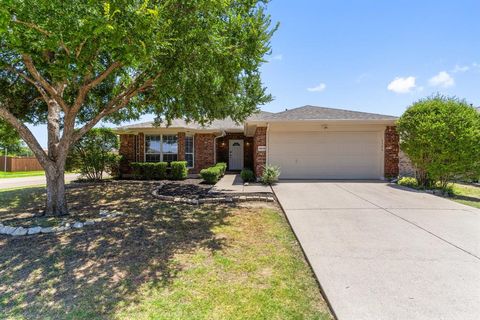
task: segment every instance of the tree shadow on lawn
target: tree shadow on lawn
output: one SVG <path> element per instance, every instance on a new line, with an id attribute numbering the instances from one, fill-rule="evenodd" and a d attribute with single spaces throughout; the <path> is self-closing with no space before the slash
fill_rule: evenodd
<path id="1" fill-rule="evenodd" d="M 27 318 L 64 318 L 68 316 L 76 318 L 107 318 L 119 303 L 123 304 L 134 303 L 139 289 L 146 284 L 159 287 L 168 286 L 182 267 L 174 262 L 174 254 L 187 253 L 200 249 L 215 251 L 220 249 L 226 244 L 211 231 L 215 226 L 227 224 L 225 220 L 232 211 L 225 207 L 207 207 L 177 206 L 161 203 L 150 195 L 151 187 L 135 185 L 111 186 L 93 186 L 69 191 L 69 200 L 72 213 L 94 208 L 98 214 L 98 208 L 123 211 L 125 215 L 77 230 L 71 230 L 62 234 L 46 234 L 15 238 L 0 236 L 0 313 L 8 316 L 21 315 Z"/>

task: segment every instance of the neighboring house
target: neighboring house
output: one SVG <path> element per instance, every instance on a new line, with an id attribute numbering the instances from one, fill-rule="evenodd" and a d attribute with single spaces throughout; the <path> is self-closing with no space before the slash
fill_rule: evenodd
<path id="1" fill-rule="evenodd" d="M 396 117 L 369 113 L 311 106 L 305 106 L 276 113 L 260 112 L 250 117 L 242 124 L 237 124 L 229 119 L 213 121 L 209 126 L 202 126 L 197 123 L 187 123 L 182 120 L 174 120 L 169 127 L 163 126 L 156 127 L 152 122 L 142 123 L 120 127 L 115 130 L 120 136 L 120 152 L 127 161 L 122 167 L 122 173 L 131 174 L 128 162 L 187 160 L 191 173 L 198 173 L 201 169 L 212 165 L 217 162 L 226 162 L 229 170 L 240 170 L 245 167 L 252 168 L 257 176 L 261 175 L 265 163 L 279 166 L 282 172 L 280 178 L 287 179 L 382 179 L 386 177 L 396 177 L 399 172 L 399 155 L 398 136 L 395 129 Z"/>

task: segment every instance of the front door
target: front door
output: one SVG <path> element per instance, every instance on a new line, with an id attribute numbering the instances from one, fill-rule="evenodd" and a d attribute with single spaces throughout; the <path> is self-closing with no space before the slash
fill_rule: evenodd
<path id="1" fill-rule="evenodd" d="M 242 170 L 244 165 L 243 160 L 244 162 L 244 141 L 242 140 L 229 140 L 229 170 Z"/>

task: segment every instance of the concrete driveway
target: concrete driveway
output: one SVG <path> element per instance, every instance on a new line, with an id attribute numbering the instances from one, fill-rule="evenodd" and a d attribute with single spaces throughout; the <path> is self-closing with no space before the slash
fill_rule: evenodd
<path id="1" fill-rule="evenodd" d="M 429 194 L 402 189 L 382 182 L 367 181 L 363 182 L 313 181 L 283 181 L 273 188 L 331 306 L 339 319 L 480 319 L 480 210 Z"/>

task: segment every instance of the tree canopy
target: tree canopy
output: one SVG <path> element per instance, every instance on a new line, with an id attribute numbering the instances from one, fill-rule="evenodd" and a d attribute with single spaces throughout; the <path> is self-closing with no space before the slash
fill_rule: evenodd
<path id="1" fill-rule="evenodd" d="M 9 154 L 20 152 L 22 148 L 21 140 L 18 134 L 13 127 L 6 122 L 0 120 L 0 154 L 6 150 Z"/>
<path id="2" fill-rule="evenodd" d="M 182 118 L 203 123 L 228 116 L 239 122 L 256 110 L 257 106 L 272 100 L 261 83 L 260 67 L 264 61 L 264 56 L 270 52 L 270 39 L 275 29 L 265 11 L 266 0 L 120 0 L 98 1 L 54 0 L 3 0 L 0 10 L 0 116 L 16 129 L 35 154 L 46 170 L 47 187 L 55 182 L 62 189 L 57 177 L 62 176 L 68 149 L 101 120 L 115 122 L 138 119 L 144 113 L 154 113 L 159 121 L 169 121 L 174 118 Z M 48 154 L 44 152 L 24 123 L 46 123 L 48 130 Z"/>
<path id="3" fill-rule="evenodd" d="M 465 101 L 454 97 L 447 97 L 440 95 L 436 95 L 429 98 L 420 100 L 411 105 L 399 119 L 397 129 L 400 136 L 401 149 L 407 154 L 417 168 L 426 175 L 421 184 L 428 184 L 428 180 L 441 182 L 443 188 L 448 182 L 455 178 L 480 175 L 480 113 Z"/>

